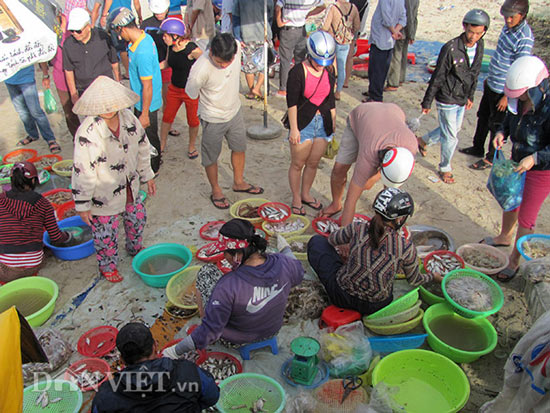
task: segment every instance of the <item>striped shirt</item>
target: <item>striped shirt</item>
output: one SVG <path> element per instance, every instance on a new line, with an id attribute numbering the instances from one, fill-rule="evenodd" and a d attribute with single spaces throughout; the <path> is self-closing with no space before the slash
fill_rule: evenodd
<path id="1" fill-rule="evenodd" d="M 497 93 L 503 93 L 506 79 L 506 75 L 511 64 L 520 57 L 531 55 L 534 42 L 534 37 L 530 27 L 525 20 L 514 28 L 509 29 L 505 24 L 498 39 L 496 50 L 489 64 L 489 71 L 487 79 L 487 83 L 491 90 Z"/>
<path id="2" fill-rule="evenodd" d="M 324 0 L 278 0 L 276 5 L 282 9 L 282 20 L 287 22 L 286 26 L 299 27 L 304 26 L 306 22 L 306 16 L 314 8 L 324 5 Z"/>
<path id="3" fill-rule="evenodd" d="M 380 302 L 390 297 L 393 291 L 393 284 L 396 274 L 401 273 L 405 274 L 409 284 L 416 286 L 431 281 L 433 276 L 419 272 L 416 249 L 412 242 L 399 232 L 388 228 L 385 235 L 380 242 L 379 249 L 373 249 L 369 244 L 370 237 L 368 233 L 369 223 L 353 223 L 332 233 L 328 240 L 332 246 L 350 243 L 350 249 L 348 261 L 341 267 L 336 276 L 338 285 L 349 294 L 362 300 L 370 302 Z"/>
<path id="4" fill-rule="evenodd" d="M 0 254 L 0 263 L 1 263 L 9 267 L 25 267 L 23 268 L 34 267 L 40 265 L 42 261 L 43 257 L 43 250 L 38 251 L 16 254 Z"/>

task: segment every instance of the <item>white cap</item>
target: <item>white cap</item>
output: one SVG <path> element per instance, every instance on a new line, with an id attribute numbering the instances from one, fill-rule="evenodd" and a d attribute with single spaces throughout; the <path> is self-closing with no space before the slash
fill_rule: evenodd
<path id="1" fill-rule="evenodd" d="M 161 14 L 169 10 L 170 5 L 170 1 L 168 0 L 150 0 L 149 3 L 149 7 L 151 12 L 155 14 Z"/>
<path id="2" fill-rule="evenodd" d="M 92 21 L 91 20 L 88 11 L 82 8 L 75 8 L 70 11 L 69 17 L 69 22 L 68 20 L 67 30 L 71 31 L 72 30 L 80 30 Z"/>

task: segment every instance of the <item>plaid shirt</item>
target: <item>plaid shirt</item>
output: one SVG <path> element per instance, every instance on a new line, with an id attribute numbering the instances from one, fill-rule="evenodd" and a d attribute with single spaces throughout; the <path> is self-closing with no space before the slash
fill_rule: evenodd
<path id="1" fill-rule="evenodd" d="M 82 8 L 87 9 L 87 1 L 85 0 L 66 0 L 65 2 L 65 6 L 63 14 L 68 18 L 69 15 L 71 11 L 75 8 Z"/>
<path id="2" fill-rule="evenodd" d="M 388 229 L 381 241 L 378 249 L 373 249 L 369 244 L 368 223 L 353 223 L 332 233 L 328 240 L 331 245 L 340 245 L 349 243 L 350 249 L 348 261 L 341 267 L 336 276 L 338 285 L 349 294 L 362 300 L 373 302 L 380 302 L 387 299 L 393 293 L 393 282 L 396 274 L 404 272 L 409 283 L 414 286 L 426 283 L 432 280 L 432 275 L 419 273 L 416 249 L 412 242 L 404 237 L 400 232 Z"/>

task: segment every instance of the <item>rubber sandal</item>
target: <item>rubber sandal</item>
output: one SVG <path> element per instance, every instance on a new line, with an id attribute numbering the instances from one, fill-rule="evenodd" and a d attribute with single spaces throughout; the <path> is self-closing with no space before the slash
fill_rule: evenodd
<path id="1" fill-rule="evenodd" d="M 305 216 L 306 214 L 306 212 L 304 206 L 299 207 L 293 206 L 291 208 L 292 214 L 296 215 Z M 297 211 L 299 212 L 296 212 Z"/>
<path id="2" fill-rule="evenodd" d="M 480 159 L 480 160 L 469 166 L 472 169 L 481 171 L 492 167 L 492 163 L 489 162 L 484 159 Z"/>
<path id="3" fill-rule="evenodd" d="M 341 212 L 342 210 L 343 209 L 339 209 L 338 211 L 331 213 L 325 213 L 322 209 L 318 215 L 318 217 L 325 218 L 331 218 L 335 215 Z"/>
<path id="4" fill-rule="evenodd" d="M 384 89 L 384 91 L 393 92 L 393 91 L 397 91 L 398 89 L 398 87 L 388 86 L 387 85 Z"/>
<path id="5" fill-rule="evenodd" d="M 484 244 L 495 247 L 509 247 L 512 245 L 510 244 L 503 244 L 497 243 L 494 241 L 494 237 L 486 237 L 477 243 Z"/>
<path id="6" fill-rule="evenodd" d="M 422 138 L 417 138 L 418 144 L 418 150 L 421 156 L 424 157 L 427 155 L 427 151 L 426 144 L 423 140 Z"/>
<path id="7" fill-rule="evenodd" d="M 514 270 L 510 268 L 505 269 L 499 273 L 498 273 L 496 277 L 498 281 L 506 283 L 512 281 L 510 280 L 514 279 L 518 272 L 518 269 Z"/>
<path id="8" fill-rule="evenodd" d="M 306 201 L 302 199 L 302 203 L 310 207 L 315 210 L 319 211 L 320 210 L 323 208 L 323 204 L 316 199 L 315 200 L 315 197 L 313 201 Z"/>
<path id="9" fill-rule="evenodd" d="M 178 130 L 172 129 L 174 130 L 170 130 L 168 134 L 171 136 L 180 136 L 181 132 L 178 131 Z"/>
<path id="10" fill-rule="evenodd" d="M 101 272 L 101 273 L 107 280 L 108 281 L 112 283 L 117 283 L 122 281 L 123 279 L 123 277 L 119 274 L 118 270 L 114 269 L 116 270 L 109 272 Z"/>
<path id="11" fill-rule="evenodd" d="M 255 100 L 257 96 L 252 93 L 248 93 L 244 95 L 247 100 Z"/>
<path id="12" fill-rule="evenodd" d="M 61 152 L 61 148 L 57 142 L 55 141 L 49 141 L 48 143 L 49 149 L 52 154 L 55 154 Z"/>
<path id="13" fill-rule="evenodd" d="M 444 183 L 449 184 L 454 184 L 455 182 L 453 174 L 452 174 L 449 172 L 438 172 L 438 174 L 440 178 Z"/>
<path id="14" fill-rule="evenodd" d="M 230 207 L 230 205 L 227 199 L 228 198 L 223 197 L 218 199 L 214 198 L 213 195 L 210 195 L 210 199 L 213 205 L 218 209 L 223 209 L 221 210 L 229 209 Z"/>
<path id="15" fill-rule="evenodd" d="M 466 154 L 467 155 L 479 157 L 483 157 L 483 151 L 477 151 L 475 147 L 471 146 L 471 147 L 462 148 L 458 149 L 460 153 Z"/>
<path id="16" fill-rule="evenodd" d="M 198 151 L 196 149 L 190 152 L 188 150 L 188 154 L 187 155 L 189 159 L 196 159 L 199 155 Z"/>
<path id="17" fill-rule="evenodd" d="M 33 142 L 38 140 L 40 138 L 32 138 L 29 136 L 27 136 L 19 141 L 16 146 L 25 146 Z"/>
<path id="18" fill-rule="evenodd" d="M 264 189 L 258 186 L 259 187 L 257 187 L 253 185 L 249 185 L 249 187 L 245 189 L 233 189 L 233 192 L 240 193 L 246 193 L 256 195 L 262 194 L 264 191 Z"/>

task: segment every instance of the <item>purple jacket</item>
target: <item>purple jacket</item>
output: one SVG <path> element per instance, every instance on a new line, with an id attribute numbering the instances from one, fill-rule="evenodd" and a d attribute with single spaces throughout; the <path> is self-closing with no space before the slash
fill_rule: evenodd
<path id="1" fill-rule="evenodd" d="M 222 277 L 215 286 L 205 311 L 205 316 L 198 328 L 193 331 L 191 336 L 197 349 L 203 349 L 221 337 L 235 344 L 241 344 L 250 343 L 270 337 L 277 334 L 283 323 L 283 317 L 289 293 L 291 288 L 301 283 L 305 271 L 299 261 L 281 254 L 269 254 L 264 264 L 256 267 L 244 265 Z"/>

